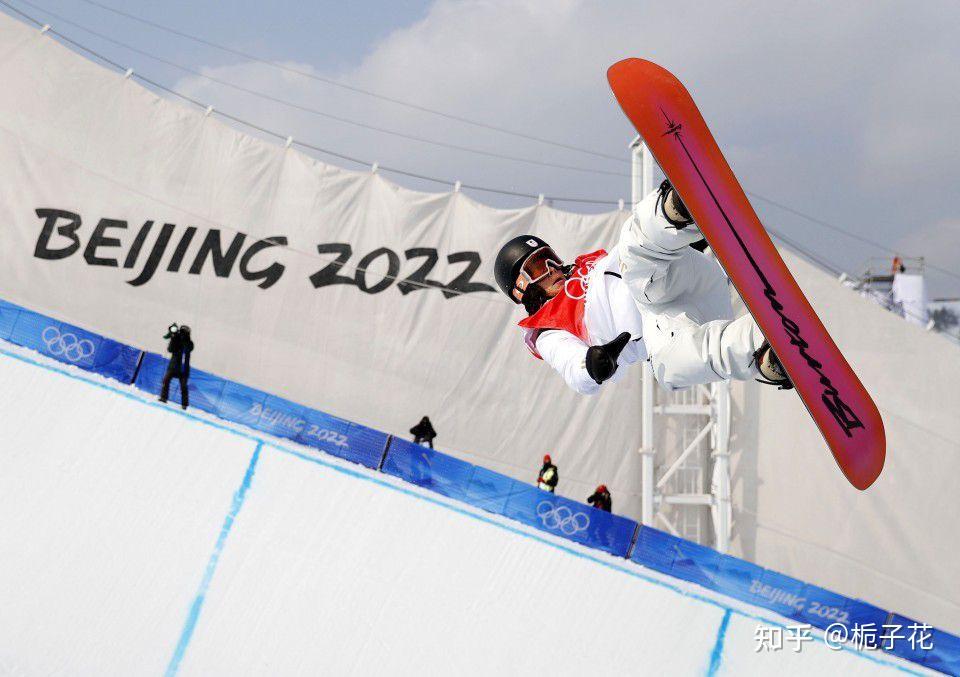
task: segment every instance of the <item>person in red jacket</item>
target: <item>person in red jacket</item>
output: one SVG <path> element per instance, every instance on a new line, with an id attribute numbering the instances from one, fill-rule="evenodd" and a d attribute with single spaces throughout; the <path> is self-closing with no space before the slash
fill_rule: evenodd
<path id="1" fill-rule="evenodd" d="M 610 493 L 605 485 L 603 484 L 598 486 L 593 494 L 587 498 L 587 503 L 598 509 L 608 512 L 612 512 L 612 498 Z"/>
<path id="2" fill-rule="evenodd" d="M 548 454 L 543 457 L 543 464 L 538 475 L 537 482 L 537 486 L 541 489 L 554 493 L 559 480 L 558 469 L 552 462 L 551 456 Z"/>

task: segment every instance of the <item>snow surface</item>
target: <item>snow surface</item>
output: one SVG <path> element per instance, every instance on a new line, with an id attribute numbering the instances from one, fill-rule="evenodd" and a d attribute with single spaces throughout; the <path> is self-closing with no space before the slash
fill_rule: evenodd
<path id="1" fill-rule="evenodd" d="M 757 624 L 784 625 L 788 622 L 613 558 L 446 500 L 386 476 L 198 414 L 159 404 L 138 391 L 0 346 L 0 674 L 141 675 L 211 675 L 422 674 L 590 674 L 867 674 L 917 668 L 882 655 L 829 650 L 820 640 L 806 644 L 801 651 L 755 652 Z"/>

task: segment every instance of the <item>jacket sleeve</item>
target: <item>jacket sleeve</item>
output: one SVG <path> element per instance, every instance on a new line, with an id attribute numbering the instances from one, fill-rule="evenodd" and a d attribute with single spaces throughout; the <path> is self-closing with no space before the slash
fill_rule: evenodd
<path id="1" fill-rule="evenodd" d="M 556 370 L 570 387 L 579 393 L 589 395 L 597 393 L 600 387 L 587 373 L 585 362 L 588 346 L 574 335 L 562 330 L 543 331 L 536 339 L 536 348 L 543 360 Z"/>

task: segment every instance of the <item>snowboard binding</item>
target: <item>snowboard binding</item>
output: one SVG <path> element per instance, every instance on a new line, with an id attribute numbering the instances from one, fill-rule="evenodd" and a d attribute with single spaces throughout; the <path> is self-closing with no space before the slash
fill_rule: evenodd
<path id="1" fill-rule="evenodd" d="M 758 369 L 762 378 L 755 379 L 760 383 L 777 386 L 779 390 L 787 390 L 795 388 L 776 354 L 766 339 L 759 349 L 754 352 L 751 364 L 756 363 Z"/>

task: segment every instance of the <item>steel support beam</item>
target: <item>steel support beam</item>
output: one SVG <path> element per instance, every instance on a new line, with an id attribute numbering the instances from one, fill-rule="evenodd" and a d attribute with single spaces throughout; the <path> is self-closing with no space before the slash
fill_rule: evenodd
<path id="1" fill-rule="evenodd" d="M 674 523 L 659 510 L 664 506 L 675 506 L 679 509 L 702 510 L 705 505 L 710 508 L 713 525 L 713 546 L 725 553 L 729 548 L 732 515 L 729 468 L 730 406 L 729 383 L 723 382 L 695 388 L 693 401 L 677 401 L 675 395 L 662 393 L 663 404 L 655 404 L 654 376 L 650 363 L 645 361 L 642 368 L 641 439 L 641 523 L 651 525 L 658 520 L 674 535 L 680 535 Z M 701 428 L 682 453 L 661 476 L 656 478 L 655 417 L 671 417 L 689 428 L 690 416 L 710 419 Z M 701 445 L 709 434 L 710 456 L 713 466 L 709 493 L 669 493 L 664 490 L 670 480 L 693 454 L 699 453 Z M 654 159 L 639 136 L 630 144 L 632 173 L 631 180 L 631 207 L 654 189 Z"/>

